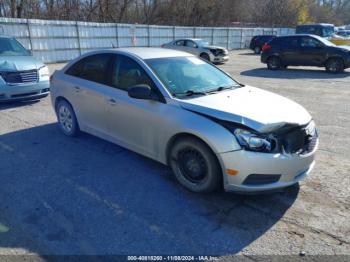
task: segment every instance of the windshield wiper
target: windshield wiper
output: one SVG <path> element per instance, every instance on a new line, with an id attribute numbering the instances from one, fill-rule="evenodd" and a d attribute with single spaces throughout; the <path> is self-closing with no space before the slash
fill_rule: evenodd
<path id="1" fill-rule="evenodd" d="M 174 96 L 182 95 L 186 96 L 199 95 L 206 95 L 209 93 L 205 92 L 190 90 L 189 90 L 183 93 L 173 93 Z"/>
<path id="2" fill-rule="evenodd" d="M 221 86 L 217 88 L 209 91 L 206 93 L 212 93 L 219 92 L 225 90 L 236 88 L 236 86 Z"/>

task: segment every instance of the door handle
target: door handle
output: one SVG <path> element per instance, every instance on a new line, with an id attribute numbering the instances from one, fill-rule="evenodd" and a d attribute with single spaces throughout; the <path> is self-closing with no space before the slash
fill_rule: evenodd
<path id="1" fill-rule="evenodd" d="M 76 86 L 74 87 L 75 91 L 75 92 L 79 92 L 80 91 L 80 87 Z"/>
<path id="2" fill-rule="evenodd" d="M 109 98 L 108 101 L 111 105 L 115 105 L 117 102 L 115 99 L 111 98 Z"/>

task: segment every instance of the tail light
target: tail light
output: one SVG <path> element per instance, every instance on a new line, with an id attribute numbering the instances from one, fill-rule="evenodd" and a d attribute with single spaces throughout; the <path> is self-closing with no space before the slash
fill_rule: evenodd
<path id="1" fill-rule="evenodd" d="M 264 52 L 268 51 L 271 47 L 269 44 L 265 43 L 262 48 L 262 52 Z"/>
<path id="2" fill-rule="evenodd" d="M 162 44 L 161 47 L 164 48 L 165 46 L 165 44 Z"/>
<path id="3" fill-rule="evenodd" d="M 53 75 L 50 75 L 49 80 L 51 83 L 53 79 Z"/>

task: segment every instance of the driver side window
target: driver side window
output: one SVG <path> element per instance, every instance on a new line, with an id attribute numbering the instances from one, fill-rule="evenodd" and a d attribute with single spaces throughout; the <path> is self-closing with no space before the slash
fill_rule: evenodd
<path id="1" fill-rule="evenodd" d="M 321 43 L 315 39 L 314 39 L 310 37 L 304 37 L 302 38 L 301 39 L 301 47 L 317 47 L 321 46 Z"/>
<path id="2" fill-rule="evenodd" d="M 147 74 L 141 67 L 137 62 L 130 58 L 122 55 L 118 55 L 115 60 L 113 68 L 112 79 L 112 86 L 122 90 L 127 91 L 131 87 L 136 85 L 140 85 L 142 84 L 150 86 L 151 88 L 155 88 L 153 82 Z"/>
<path id="3" fill-rule="evenodd" d="M 197 46 L 195 42 L 188 40 L 186 40 L 186 45 L 185 43 L 186 47 L 194 48 L 197 48 Z"/>

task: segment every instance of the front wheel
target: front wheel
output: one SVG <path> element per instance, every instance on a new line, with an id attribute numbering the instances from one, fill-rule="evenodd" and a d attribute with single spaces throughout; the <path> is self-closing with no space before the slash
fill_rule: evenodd
<path id="1" fill-rule="evenodd" d="M 59 126 L 63 133 L 68 136 L 74 136 L 78 135 L 80 130 L 79 129 L 78 123 L 73 109 L 71 105 L 66 101 L 62 100 L 58 102 L 56 110 L 58 121 Z"/>
<path id="2" fill-rule="evenodd" d="M 175 176 L 179 183 L 188 189 L 194 192 L 211 192 L 219 189 L 222 184 L 222 174 L 220 166 L 215 155 L 208 146 L 198 139 L 188 137 L 177 140 L 170 152 L 169 159 L 170 165 Z"/>
<path id="3" fill-rule="evenodd" d="M 282 68 L 281 58 L 280 60 L 280 58 L 276 56 L 274 56 L 270 57 L 267 61 L 267 65 L 268 69 L 273 70 L 278 70 Z"/>
<path id="4" fill-rule="evenodd" d="M 342 60 L 341 59 L 333 58 L 334 59 L 329 59 L 326 64 L 326 71 L 332 73 L 340 73 L 344 71 L 344 64 Z"/>

